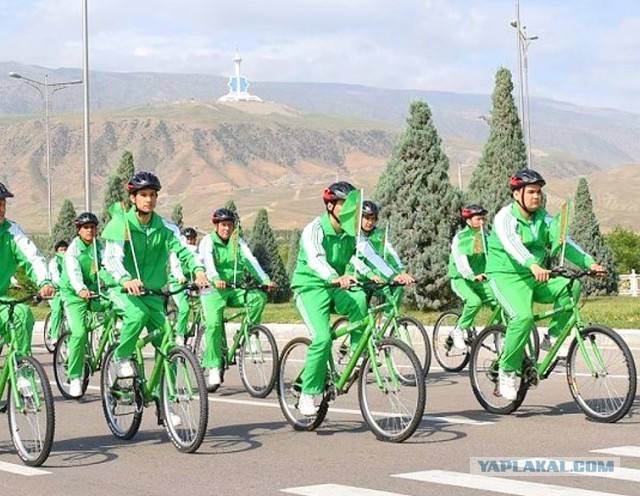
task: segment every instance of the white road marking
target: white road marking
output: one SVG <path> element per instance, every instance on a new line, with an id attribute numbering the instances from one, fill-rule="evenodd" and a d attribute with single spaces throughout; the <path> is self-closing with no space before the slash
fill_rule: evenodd
<path id="1" fill-rule="evenodd" d="M 50 475 L 51 472 L 22 465 L 13 464 L 5 462 L 0 462 L 0 471 L 8 472 L 16 474 L 31 477 L 31 476 Z"/>
<path id="2" fill-rule="evenodd" d="M 281 492 L 289 493 L 304 496 L 405 496 L 399 493 L 396 493 L 337 484 L 320 484 L 318 485 L 304 486 L 300 487 L 283 489 Z"/>
<path id="3" fill-rule="evenodd" d="M 601 449 L 592 450 L 589 452 L 607 454 L 620 456 L 635 457 L 640 457 L 640 446 L 620 446 L 618 447 L 607 448 Z"/>

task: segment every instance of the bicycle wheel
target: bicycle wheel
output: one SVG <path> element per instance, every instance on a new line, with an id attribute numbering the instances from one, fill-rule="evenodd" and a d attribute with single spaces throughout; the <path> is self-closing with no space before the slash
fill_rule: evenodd
<path id="1" fill-rule="evenodd" d="M 390 336 L 400 340 L 409 346 L 415 353 L 420 363 L 425 378 L 429 371 L 431 363 L 431 347 L 429 337 L 425 328 L 419 321 L 411 317 L 401 317 L 396 322 L 397 328 L 390 327 L 391 331 Z"/>
<path id="2" fill-rule="evenodd" d="M 249 331 L 249 342 L 242 341 L 239 352 L 239 371 L 241 379 L 247 391 L 252 397 L 263 398 L 270 394 L 274 387 L 277 376 L 278 352 L 276 340 L 269 329 L 262 325 L 254 325 Z"/>
<path id="3" fill-rule="evenodd" d="M 433 335 L 433 350 L 436 360 L 445 371 L 452 372 L 458 372 L 464 369 L 469 360 L 469 349 L 462 350 L 455 347 L 450 333 L 456 327 L 460 314 L 455 311 L 446 311 L 439 316 L 434 326 Z M 468 331 L 467 343 L 471 346 L 471 342 L 475 337 L 475 330 Z"/>
<path id="4" fill-rule="evenodd" d="M 24 357 L 18 362 L 15 377 L 28 380 L 29 385 L 19 388 L 20 404 L 16 404 L 16 399 L 10 387 L 8 393 L 9 412 L 8 419 L 10 432 L 13 443 L 21 460 L 28 466 L 41 466 L 49 456 L 53 442 L 55 425 L 55 415 L 53 397 L 48 378 L 41 364 L 34 357 Z"/>
<path id="5" fill-rule="evenodd" d="M 205 330 L 203 326 L 199 324 L 196 330 L 196 335 L 189 341 L 193 344 L 188 347 L 194 354 L 197 358 L 201 365 L 204 354 L 206 342 L 205 341 Z"/>
<path id="6" fill-rule="evenodd" d="M 584 344 L 585 354 L 580 349 L 578 341 L 574 339 L 569 348 L 567 359 L 567 379 L 572 396 L 582 411 L 594 421 L 612 423 L 617 421 L 627 414 L 633 403 L 636 392 L 637 383 L 635 363 L 632 354 L 624 340 L 614 331 L 608 327 L 592 326 L 580 332 L 580 338 Z M 589 367 L 589 362 L 593 368 Z"/>
<path id="7" fill-rule="evenodd" d="M 167 359 L 168 365 L 165 369 L 162 380 L 162 408 L 165 428 L 170 439 L 180 452 L 193 453 L 199 448 L 207 431 L 208 419 L 208 403 L 207 390 L 204 375 L 195 355 L 185 347 L 175 347 L 169 353 Z"/>
<path id="8" fill-rule="evenodd" d="M 315 416 L 303 416 L 298 410 L 298 403 L 302 388 L 302 378 L 308 350 L 311 342 L 308 338 L 298 337 L 288 342 L 282 352 L 279 362 L 277 388 L 279 404 L 286 419 L 295 430 L 311 431 L 317 428 L 323 421 L 326 416 L 328 408 L 328 403 L 324 397 Z"/>
<path id="9" fill-rule="evenodd" d="M 50 325 L 51 313 L 48 313 L 45 319 L 43 329 L 43 333 L 44 343 L 45 347 L 49 353 L 53 353 L 55 349 L 55 346 L 52 339 Z"/>
<path id="10" fill-rule="evenodd" d="M 374 358 L 367 356 L 362 364 L 358 390 L 360 408 L 365 420 L 378 439 L 391 442 L 402 442 L 413 434 L 421 422 L 424 412 L 426 400 L 425 378 L 422 374 L 422 367 L 415 353 L 406 343 L 394 338 L 386 338 L 376 345 L 376 354 Z M 401 377 L 411 376 L 415 378 L 413 384 L 407 384 Z"/>
<path id="11" fill-rule="evenodd" d="M 68 343 L 71 336 L 71 332 L 65 332 L 61 336 L 56 345 L 54 353 L 54 374 L 57 386 L 63 397 L 67 399 L 77 399 L 81 398 L 69 395 L 70 380 L 68 376 L 68 368 L 67 366 L 69 353 L 68 352 Z M 85 359 L 83 370 L 82 385 L 82 397 L 86 392 L 91 374 L 89 366 Z"/>
<path id="12" fill-rule="evenodd" d="M 523 402 L 527 391 L 526 385 L 520 378 L 517 398 L 513 401 L 505 399 L 499 393 L 499 361 L 503 351 L 506 331 L 505 327 L 500 325 L 486 327 L 478 336 L 471 349 L 469 370 L 471 386 L 476 398 L 486 411 L 496 414 L 509 414 L 516 410 Z"/>
<path id="13" fill-rule="evenodd" d="M 117 438 L 125 440 L 131 439 L 139 429 L 143 413 L 143 401 L 138 378 L 117 379 L 114 356 L 117 344 L 113 344 L 104 356 L 101 373 L 101 392 L 103 411 L 108 427 Z M 133 361 L 134 369 L 138 366 Z"/>
<path id="14" fill-rule="evenodd" d="M 350 358 L 350 335 L 347 334 L 332 341 L 332 353 L 336 372 L 341 375 Z M 349 324 L 349 319 L 346 317 L 339 317 L 333 324 L 331 328 L 332 333 Z"/>

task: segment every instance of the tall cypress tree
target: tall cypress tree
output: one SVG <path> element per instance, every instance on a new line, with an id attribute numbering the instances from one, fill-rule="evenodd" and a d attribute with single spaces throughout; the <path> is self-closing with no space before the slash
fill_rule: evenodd
<path id="1" fill-rule="evenodd" d="M 408 270 L 419 282 L 407 291 L 407 300 L 409 304 L 420 309 L 429 308 L 438 309 L 444 307 L 452 298 L 447 272 L 447 265 L 451 239 L 454 234 L 461 201 L 459 192 L 451 185 L 448 174 L 449 161 L 443 151 L 441 140 L 434 125 L 430 108 L 425 102 L 415 101 L 410 104 L 410 116 L 407 120 L 407 128 L 397 141 L 389 162 L 379 179 L 375 196 L 381 206 L 381 219 L 390 226 L 390 238 L 406 265 Z"/>
<path id="2" fill-rule="evenodd" d="M 224 208 L 226 208 L 237 214 L 238 214 L 238 211 L 233 199 L 229 199 L 224 205 Z"/>
<path id="3" fill-rule="evenodd" d="M 60 240 L 65 240 L 68 244 L 76 235 L 76 227 L 75 229 L 74 221 L 77 216 L 73 203 L 69 199 L 65 199 L 59 212 L 57 220 L 52 230 L 52 244 Z"/>
<path id="4" fill-rule="evenodd" d="M 515 172 L 526 167 L 526 150 L 521 126 L 512 93 L 513 85 L 510 70 L 501 67 L 497 72 L 495 78 L 495 86 L 492 96 L 492 106 L 489 138 L 485 145 L 479 162 L 473 172 L 466 195 L 467 203 L 482 204 L 488 211 L 490 220 L 504 206 L 512 200 L 508 184 L 509 177 Z"/>
<path id="5" fill-rule="evenodd" d="M 127 182 L 135 172 L 135 168 L 133 156 L 130 151 L 125 150 L 121 158 L 120 162 L 116 171 L 110 174 L 107 180 L 104 191 L 103 200 L 103 207 L 101 215 L 102 226 L 109 220 L 108 209 L 114 202 L 128 201 L 128 194 L 125 188 Z"/>
<path id="6" fill-rule="evenodd" d="M 251 237 L 250 245 L 255 256 L 262 267 L 272 279 L 278 284 L 278 288 L 269 294 L 269 300 L 274 303 L 280 303 L 288 300 L 291 293 L 289 285 L 289 279 L 283 262 L 280 256 L 274 232 L 269 223 L 267 209 L 260 209 L 257 215 Z"/>
<path id="7" fill-rule="evenodd" d="M 176 203 L 172 209 L 171 218 L 172 222 L 177 225 L 180 230 L 182 230 L 184 226 L 183 217 L 183 208 L 181 203 Z"/>
<path id="8" fill-rule="evenodd" d="M 299 252 L 299 247 L 301 235 L 301 229 L 295 229 L 292 234 L 289 242 L 289 246 L 287 264 L 287 274 L 291 280 L 297 264 L 297 260 Z"/>
<path id="9" fill-rule="evenodd" d="M 575 197 L 575 213 L 570 225 L 571 238 L 582 247 L 600 263 L 607 268 L 608 272 L 605 277 L 597 279 L 587 278 L 582 280 L 583 290 L 590 295 L 606 295 L 618 293 L 618 272 L 616 267 L 614 254 L 600 230 L 599 223 L 593 210 L 593 204 L 586 178 L 580 178 L 578 184 Z"/>

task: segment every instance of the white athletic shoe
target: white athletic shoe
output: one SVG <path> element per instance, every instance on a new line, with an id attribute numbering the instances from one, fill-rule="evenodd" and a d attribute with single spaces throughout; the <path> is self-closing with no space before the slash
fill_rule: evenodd
<path id="1" fill-rule="evenodd" d="M 549 351 L 555 343 L 555 338 L 552 338 L 549 334 L 545 334 L 544 338 L 543 339 L 540 344 L 540 349 L 544 351 Z"/>
<path id="2" fill-rule="evenodd" d="M 69 395 L 75 398 L 78 398 L 82 396 L 82 380 L 79 378 L 73 378 L 75 379 L 71 379 L 69 389 Z"/>
<path id="3" fill-rule="evenodd" d="M 453 340 L 454 347 L 461 350 L 467 350 L 467 345 L 464 339 L 464 331 L 456 327 L 451 331 L 450 336 Z"/>
<path id="4" fill-rule="evenodd" d="M 303 393 L 300 394 L 298 405 L 298 409 L 301 415 L 308 416 L 313 416 L 317 414 L 318 408 L 315 404 L 313 396 Z"/>
<path id="5" fill-rule="evenodd" d="M 184 346 L 185 343 L 184 338 L 183 336 L 179 335 L 177 335 L 175 339 L 176 345 L 179 346 Z"/>
<path id="6" fill-rule="evenodd" d="M 181 420 L 180 416 L 174 413 L 173 409 L 170 406 L 167 413 L 167 418 L 170 423 L 173 427 L 177 427 L 181 424 Z"/>
<path id="7" fill-rule="evenodd" d="M 499 371 L 499 387 L 500 395 L 504 398 L 511 401 L 515 401 L 517 397 L 517 376 L 515 372 L 504 372 L 501 368 Z"/>
<path id="8" fill-rule="evenodd" d="M 33 392 L 32 390 L 30 381 L 26 378 L 20 375 L 17 380 L 17 387 L 24 398 L 33 396 Z"/>
<path id="9" fill-rule="evenodd" d="M 135 372 L 133 367 L 131 361 L 127 359 L 119 359 L 121 360 L 116 360 L 115 364 L 116 372 L 118 378 L 131 378 L 135 376 Z"/>
<path id="10" fill-rule="evenodd" d="M 219 368 L 211 368 L 209 369 L 208 380 L 208 386 L 211 387 L 218 386 L 222 383 L 221 376 L 221 372 Z"/>

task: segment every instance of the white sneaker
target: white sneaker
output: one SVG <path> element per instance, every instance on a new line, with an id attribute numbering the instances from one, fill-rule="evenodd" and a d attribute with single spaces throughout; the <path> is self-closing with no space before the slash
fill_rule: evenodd
<path id="1" fill-rule="evenodd" d="M 555 343 L 555 338 L 550 336 L 549 334 L 545 334 L 544 338 L 543 339 L 540 344 L 540 349 L 544 351 L 549 351 Z"/>
<path id="2" fill-rule="evenodd" d="M 219 368 L 210 368 L 209 370 L 208 381 L 208 386 L 210 387 L 219 386 L 221 383 L 221 373 Z"/>
<path id="3" fill-rule="evenodd" d="M 119 359 L 121 360 L 116 360 L 115 364 L 116 372 L 118 378 L 131 378 L 135 376 L 135 372 L 130 360 L 126 359 Z"/>
<path id="4" fill-rule="evenodd" d="M 298 404 L 298 409 L 301 415 L 308 416 L 313 416 L 317 414 L 318 408 L 315 404 L 313 396 L 305 393 L 301 393 Z"/>
<path id="5" fill-rule="evenodd" d="M 183 336 L 179 335 L 177 335 L 175 339 L 176 345 L 179 346 L 184 346 L 185 343 L 184 338 Z"/>
<path id="6" fill-rule="evenodd" d="M 171 425 L 174 427 L 181 425 L 181 419 L 179 415 L 175 414 L 175 413 L 171 407 L 169 407 L 167 414 L 167 418 Z"/>
<path id="7" fill-rule="evenodd" d="M 73 378 L 75 379 L 71 379 L 69 387 L 69 395 L 75 398 L 78 398 L 82 396 L 82 380 L 79 378 Z"/>
<path id="8" fill-rule="evenodd" d="M 515 372 L 504 372 L 501 368 L 499 371 L 499 387 L 500 395 L 504 398 L 511 401 L 515 401 L 517 397 L 517 376 Z"/>
<path id="9" fill-rule="evenodd" d="M 451 331 L 450 336 L 453 340 L 454 347 L 461 350 L 467 350 L 467 345 L 464 339 L 464 334 L 463 330 L 456 327 Z"/>
<path id="10" fill-rule="evenodd" d="M 29 397 L 33 396 L 33 392 L 32 390 L 30 381 L 26 378 L 22 376 L 19 376 L 17 380 L 17 387 L 23 397 Z"/>

